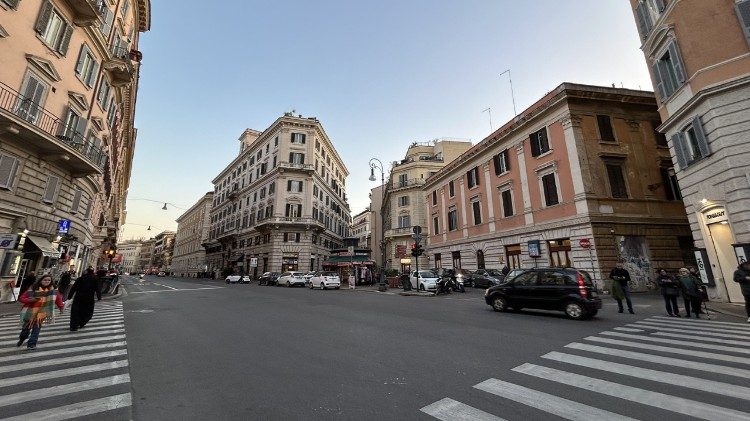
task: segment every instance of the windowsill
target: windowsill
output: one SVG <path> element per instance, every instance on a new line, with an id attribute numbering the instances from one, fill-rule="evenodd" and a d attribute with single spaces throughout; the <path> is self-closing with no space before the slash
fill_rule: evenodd
<path id="1" fill-rule="evenodd" d="M 469 188 L 468 190 L 471 191 L 479 188 L 481 186 L 478 184 L 476 185 L 475 185 Z"/>
<path id="2" fill-rule="evenodd" d="M 60 58 L 64 57 L 62 54 L 50 46 L 43 37 L 39 34 L 35 32 L 37 39 L 51 52 L 58 58 Z"/>
<path id="3" fill-rule="evenodd" d="M 551 149 L 535 157 L 534 158 L 538 159 L 543 158 L 553 153 L 553 149 Z"/>
<path id="4" fill-rule="evenodd" d="M 604 140 L 599 139 L 598 142 L 601 145 L 608 145 L 619 146 L 620 144 L 620 142 L 616 140 L 612 141 Z"/>
<path id="5" fill-rule="evenodd" d="M 508 170 L 506 170 L 499 174 L 496 174 L 496 177 L 502 177 L 509 174 L 511 172 Z"/>
<path id="6" fill-rule="evenodd" d="M 563 203 L 564 202 L 560 202 L 558 203 L 553 205 L 545 206 L 542 207 L 542 210 L 547 209 L 549 209 L 561 206 Z"/>

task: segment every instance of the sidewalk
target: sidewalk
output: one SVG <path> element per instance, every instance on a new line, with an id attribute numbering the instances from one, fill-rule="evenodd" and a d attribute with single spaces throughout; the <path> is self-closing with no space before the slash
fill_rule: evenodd
<path id="1" fill-rule="evenodd" d="M 745 321 L 748 317 L 746 313 L 744 304 L 734 303 L 714 302 L 710 302 L 706 304 L 710 311 L 739 318 Z"/>

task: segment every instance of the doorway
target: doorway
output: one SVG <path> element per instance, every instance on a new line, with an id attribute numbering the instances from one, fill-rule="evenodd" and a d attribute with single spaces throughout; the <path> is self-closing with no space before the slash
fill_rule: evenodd
<path id="1" fill-rule="evenodd" d="M 708 225 L 709 231 L 714 249 L 718 258 L 720 273 L 727 291 L 729 302 L 744 302 L 739 283 L 733 282 L 733 274 L 737 265 L 737 260 L 731 245 L 733 242 L 733 234 L 729 224 L 724 222 L 716 223 Z"/>

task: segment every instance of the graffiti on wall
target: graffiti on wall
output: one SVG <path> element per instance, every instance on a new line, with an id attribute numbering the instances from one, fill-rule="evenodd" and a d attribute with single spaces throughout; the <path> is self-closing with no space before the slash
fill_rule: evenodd
<path id="1" fill-rule="evenodd" d="M 652 266 L 650 260 L 650 254 L 644 237 L 636 236 L 617 236 L 619 260 L 622 264 L 624 269 L 628 270 L 631 278 L 629 286 L 632 291 L 640 291 L 651 290 L 655 288 L 655 284 L 652 278 Z"/>

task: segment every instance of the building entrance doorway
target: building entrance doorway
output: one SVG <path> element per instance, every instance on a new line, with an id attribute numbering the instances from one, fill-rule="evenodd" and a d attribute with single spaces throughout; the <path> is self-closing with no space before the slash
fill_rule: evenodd
<path id="1" fill-rule="evenodd" d="M 710 224 L 708 227 L 714 249 L 718 258 L 720 276 L 723 278 L 723 282 L 730 302 L 742 302 L 744 301 L 739 284 L 733 281 L 733 274 L 737 266 L 737 260 L 732 246 L 733 240 L 733 234 L 729 224 L 724 222 Z"/>

